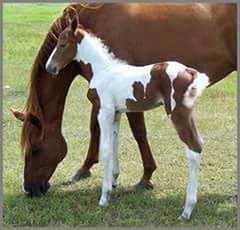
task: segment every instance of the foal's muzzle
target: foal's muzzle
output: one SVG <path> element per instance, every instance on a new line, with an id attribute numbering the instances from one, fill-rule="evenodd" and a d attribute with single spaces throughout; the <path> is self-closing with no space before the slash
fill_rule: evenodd
<path id="1" fill-rule="evenodd" d="M 46 193 L 50 187 L 50 186 L 49 182 L 40 182 L 36 183 L 30 183 L 28 184 L 24 183 L 24 189 L 26 193 L 29 197 L 39 196 Z"/>
<path id="2" fill-rule="evenodd" d="M 59 72 L 59 68 L 55 65 L 47 65 L 46 68 L 47 72 L 51 73 L 51 74 L 56 76 L 56 74 L 57 76 Z"/>

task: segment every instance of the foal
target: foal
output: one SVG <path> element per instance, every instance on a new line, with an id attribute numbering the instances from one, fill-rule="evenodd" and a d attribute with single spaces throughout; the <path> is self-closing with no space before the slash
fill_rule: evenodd
<path id="1" fill-rule="evenodd" d="M 186 219 L 190 218 L 193 208 L 197 201 L 197 183 L 202 147 L 202 140 L 196 129 L 192 113 L 196 100 L 209 83 L 208 76 L 193 69 L 176 62 L 166 62 L 139 67 L 130 65 L 118 59 L 112 53 L 111 55 L 100 39 L 79 28 L 77 18 L 74 18 L 69 27 L 61 33 L 56 47 L 53 51 L 46 64 L 46 70 L 56 75 L 62 68 L 73 60 L 81 61 L 85 64 L 89 64 L 91 68 L 90 84 L 88 94 L 88 98 L 93 104 L 98 114 L 98 120 L 101 132 L 101 144 L 102 158 L 104 166 L 104 176 L 102 188 L 102 194 L 99 203 L 100 206 L 107 206 L 112 188 L 112 186 L 116 186 L 117 180 L 119 173 L 119 165 L 117 153 L 120 117 L 122 112 L 135 112 L 148 110 L 156 107 L 160 105 L 164 105 L 165 111 L 171 119 L 175 127 L 180 138 L 184 143 L 186 155 L 189 161 L 189 181 L 187 191 L 185 206 L 182 217 Z"/>

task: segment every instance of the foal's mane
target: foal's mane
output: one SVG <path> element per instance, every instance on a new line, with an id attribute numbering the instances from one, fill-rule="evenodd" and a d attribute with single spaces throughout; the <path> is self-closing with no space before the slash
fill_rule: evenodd
<path id="1" fill-rule="evenodd" d="M 43 114 L 43 109 L 39 99 L 38 88 L 38 84 L 41 71 L 45 71 L 45 65 L 47 60 L 57 43 L 57 40 L 60 34 L 67 26 L 65 18 L 66 14 L 68 14 L 72 20 L 75 15 L 79 15 L 81 9 L 94 10 L 101 8 L 103 4 L 98 5 L 94 4 L 83 4 L 80 3 L 76 4 L 71 4 L 65 8 L 60 16 L 55 19 L 47 34 L 46 35 L 44 40 L 41 46 L 35 59 L 31 69 L 29 85 L 28 84 L 29 90 L 29 94 L 25 106 L 24 110 L 25 114 L 21 136 L 21 147 L 23 153 L 28 154 L 31 152 L 32 148 L 30 140 L 32 122 L 31 124 L 31 114 L 37 117 L 41 123 L 44 119 Z M 41 133 L 41 138 L 43 138 L 44 132 L 44 128 L 42 128 Z"/>

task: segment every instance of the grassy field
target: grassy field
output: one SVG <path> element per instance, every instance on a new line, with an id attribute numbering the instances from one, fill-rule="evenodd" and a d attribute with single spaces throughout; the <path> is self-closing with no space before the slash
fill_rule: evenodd
<path id="1" fill-rule="evenodd" d="M 20 141 L 21 123 L 15 120 L 8 108 L 12 107 L 22 109 L 26 100 L 30 68 L 39 47 L 52 21 L 60 12 L 64 4 L 4 4 L 4 55 L 3 59 L 4 67 L 4 118 L 3 123 L 4 131 L 4 172 L 3 176 L 4 188 L 4 226 L 11 226 L 207 226 L 236 226 L 236 207 L 237 185 L 236 173 L 237 169 L 236 130 L 237 125 L 236 106 L 236 73 L 234 73 L 225 80 L 206 90 L 197 107 L 196 116 L 199 129 L 205 141 L 199 181 L 198 204 L 189 223 L 177 219 L 181 212 L 184 203 L 188 172 L 187 161 L 181 144 L 172 125 L 166 116 L 162 107 L 145 113 L 149 141 L 158 166 L 153 178 L 155 186 L 153 191 L 143 192 L 135 192 L 132 187 L 140 178 L 142 174 L 142 164 L 138 148 L 132 136 L 125 117 L 122 118 L 120 133 L 120 147 L 119 151 L 121 171 L 119 185 L 113 192 L 110 206 L 105 209 L 98 207 L 98 199 L 100 195 L 102 178 L 102 164 L 97 164 L 93 169 L 91 178 L 70 186 L 63 185 L 76 171 L 84 160 L 88 145 L 89 137 L 88 123 L 90 111 L 90 104 L 86 97 L 87 83 L 79 77 L 74 82 L 68 95 L 64 117 L 63 131 L 69 146 L 68 155 L 59 166 L 51 180 L 52 187 L 45 197 L 30 199 L 24 196 L 22 189 L 23 161 L 20 155 Z"/>

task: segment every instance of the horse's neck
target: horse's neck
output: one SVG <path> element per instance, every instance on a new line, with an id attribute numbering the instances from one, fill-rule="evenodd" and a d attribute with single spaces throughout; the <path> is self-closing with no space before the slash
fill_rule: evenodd
<path id="1" fill-rule="evenodd" d="M 71 64 L 61 71 L 57 79 L 53 79 L 52 77 L 46 75 L 49 75 L 44 69 L 41 74 L 46 76 L 39 78 L 38 89 L 39 101 L 42 106 L 44 121 L 46 124 L 51 124 L 51 129 L 56 130 L 54 128 L 61 129 L 62 119 L 65 103 L 66 97 L 70 86 L 73 80 L 78 73 L 78 66 L 75 64 Z"/>
<path id="2" fill-rule="evenodd" d="M 114 55 L 108 51 L 107 47 L 103 44 L 101 40 L 95 37 L 91 37 L 87 32 L 84 36 L 84 37 L 78 46 L 77 55 L 76 59 L 79 61 L 83 61 L 86 64 L 90 64 L 92 69 L 92 72 L 95 73 L 99 72 L 105 69 L 111 65 L 118 64 L 122 63 L 121 62 L 120 60 L 116 59 Z"/>

